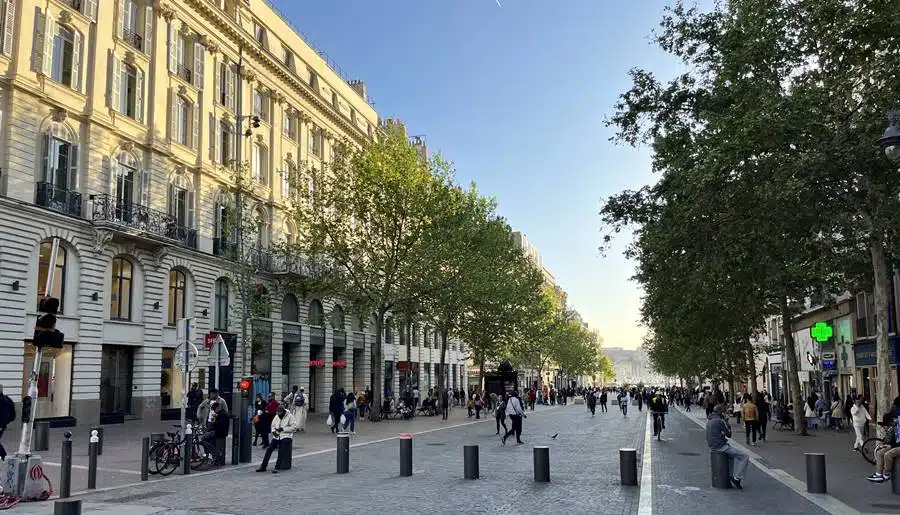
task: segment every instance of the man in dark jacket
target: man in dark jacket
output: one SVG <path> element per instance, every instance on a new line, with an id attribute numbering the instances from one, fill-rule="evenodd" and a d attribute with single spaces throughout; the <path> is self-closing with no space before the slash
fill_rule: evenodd
<path id="1" fill-rule="evenodd" d="M 448 419 L 450 399 L 450 392 L 446 388 L 441 392 L 440 403 L 442 415 L 442 420 L 446 420 Z"/>
<path id="2" fill-rule="evenodd" d="M 329 410 L 333 419 L 333 424 L 331 428 L 332 433 L 339 432 L 340 422 L 340 418 L 344 410 L 345 394 L 343 388 L 334 392 L 330 399 L 329 406 Z"/>
<path id="3" fill-rule="evenodd" d="M 7 396 L 3 392 L 2 384 L 0 387 L 0 440 L 2 436 L 9 424 L 15 421 L 16 417 L 16 412 L 14 402 Z M 0 460 L 5 460 L 7 453 L 1 442 L 0 445 Z"/>
<path id="4" fill-rule="evenodd" d="M 738 489 L 742 489 L 742 481 L 749 463 L 749 457 L 739 450 L 728 443 L 728 438 L 732 438 L 732 433 L 725 416 L 724 406 L 720 405 L 715 405 L 713 416 L 708 420 L 706 428 L 706 437 L 708 445 L 711 450 L 727 454 L 733 461 L 731 483 Z"/>

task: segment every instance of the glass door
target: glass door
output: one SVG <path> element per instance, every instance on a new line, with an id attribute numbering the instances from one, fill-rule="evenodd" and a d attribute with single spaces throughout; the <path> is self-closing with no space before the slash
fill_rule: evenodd
<path id="1" fill-rule="evenodd" d="M 133 365 L 134 351 L 132 347 L 111 345 L 104 345 L 102 350 L 101 365 L 100 397 L 101 403 L 101 413 L 112 413 L 131 414 L 132 387 L 133 381 Z"/>

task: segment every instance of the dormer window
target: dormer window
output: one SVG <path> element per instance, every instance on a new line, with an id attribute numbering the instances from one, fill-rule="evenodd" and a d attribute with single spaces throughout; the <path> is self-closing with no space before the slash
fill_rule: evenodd
<path id="1" fill-rule="evenodd" d="M 289 69 L 293 71 L 295 70 L 294 57 L 292 52 L 285 46 L 283 49 L 283 62 Z"/>

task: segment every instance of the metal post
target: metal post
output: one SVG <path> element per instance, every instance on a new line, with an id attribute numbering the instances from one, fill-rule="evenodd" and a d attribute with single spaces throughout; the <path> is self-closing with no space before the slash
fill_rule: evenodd
<path id="1" fill-rule="evenodd" d="M 48 421 L 34 422 L 34 440 L 33 451 L 49 451 L 49 433 L 50 425 Z"/>
<path id="2" fill-rule="evenodd" d="M 891 483 L 892 493 L 895 495 L 900 495 L 900 477 L 896 474 L 900 473 L 900 460 L 895 459 L 893 463 L 891 477 Z"/>
<path id="3" fill-rule="evenodd" d="M 250 422 L 246 417 L 246 410 L 239 415 L 241 425 L 240 436 L 240 463 L 249 463 L 252 461 L 251 444 L 251 426 Z"/>
<path id="4" fill-rule="evenodd" d="M 91 434 L 89 445 L 88 485 L 88 489 L 96 489 L 97 459 L 99 448 L 99 437 L 98 433 L 95 429 Z"/>
<path id="5" fill-rule="evenodd" d="M 62 443 L 61 457 L 60 486 L 60 492 L 59 497 L 62 499 L 69 498 L 71 491 L 72 448 L 71 432 L 66 432 L 64 441 Z"/>
<path id="6" fill-rule="evenodd" d="M 349 471 L 349 451 L 350 447 L 349 442 L 349 434 L 342 432 L 337 434 L 337 474 L 347 474 Z"/>
<path id="7" fill-rule="evenodd" d="M 480 475 L 479 470 L 479 447 L 476 445 L 464 445 L 464 478 L 468 480 L 473 480 L 478 479 Z"/>
<path id="8" fill-rule="evenodd" d="M 79 500 L 59 500 L 54 503 L 54 515 L 81 515 L 82 511 L 82 500 L 78 499 Z"/>
<path id="9" fill-rule="evenodd" d="M 400 477 L 408 477 L 413 475 L 413 461 L 412 434 L 405 433 L 400 435 Z"/>
<path id="10" fill-rule="evenodd" d="M 186 425 L 185 433 L 184 448 L 182 452 L 182 472 L 185 476 L 191 473 L 191 461 L 193 445 L 193 436 L 191 423 Z"/>
<path id="11" fill-rule="evenodd" d="M 730 468 L 730 457 L 724 453 L 712 450 L 710 456 L 711 477 L 712 487 L 722 489 L 731 489 Z"/>
<path id="12" fill-rule="evenodd" d="M 637 453 L 636 449 L 630 448 L 624 448 L 619 450 L 620 466 L 620 484 L 623 486 L 638 486 L 637 469 Z"/>
<path id="13" fill-rule="evenodd" d="M 825 453 L 805 453 L 807 484 L 807 492 L 812 493 L 824 494 L 827 493 L 826 471 L 825 462 Z"/>
<path id="14" fill-rule="evenodd" d="M 150 441 L 150 437 L 143 437 L 142 440 L 141 472 L 141 481 L 147 481 L 149 474 L 149 457 Z"/>
<path id="15" fill-rule="evenodd" d="M 534 475 L 534 482 L 550 482 L 550 472 L 549 451 L 549 447 L 545 446 L 535 446 L 533 449 Z"/>
<path id="16" fill-rule="evenodd" d="M 231 465 L 238 465 L 240 461 L 240 447 L 241 429 L 240 418 L 236 416 L 232 416 L 232 450 Z"/>

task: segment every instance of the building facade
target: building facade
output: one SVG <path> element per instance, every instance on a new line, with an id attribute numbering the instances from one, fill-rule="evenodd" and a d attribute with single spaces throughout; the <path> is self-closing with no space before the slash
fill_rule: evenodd
<path id="1" fill-rule="evenodd" d="M 272 243 L 296 236 L 287 212 L 290 189 L 286 171 L 298 166 L 315 166 L 330 159 L 337 139 L 361 144 L 376 136 L 379 120 L 360 81 L 346 81 L 264 0 L 113 0 L 99 9 L 97 0 L 0 0 L 0 325 L 0 383 L 16 402 L 21 401 L 36 353 L 29 341 L 49 267 L 57 269 L 51 293 L 63 301 L 58 327 L 66 336 L 63 349 L 46 351 L 39 368 L 37 416 L 88 424 L 130 417 L 153 419 L 181 405 L 182 380 L 175 355 L 177 319 L 193 318 L 201 362 L 189 379 L 207 389 L 214 383 L 202 343 L 204 333 L 221 333 L 232 354 L 232 365 L 221 370 L 221 390 L 231 392 L 241 374 L 255 372 L 262 386 L 279 392 L 293 384 L 306 386 L 315 409 L 325 409 L 331 391 L 339 387 L 357 390 L 370 386 L 372 321 L 346 315 L 340 299 L 316 299 L 284 288 L 286 275 L 300 272 L 288 259 L 260 258 L 258 285 L 268 293 L 269 315 L 251 323 L 253 337 L 264 345 L 246 360 L 239 339 L 238 294 L 226 271 L 225 207 L 233 203 L 231 165 L 247 161 L 253 182 L 252 213 L 260 220 L 259 255 Z M 385 356 L 389 386 L 397 387 L 396 360 L 410 360 L 435 385 L 439 355 L 424 331 L 415 355 L 408 358 L 386 337 Z M 465 374 L 456 344 L 447 359 L 452 384 L 462 384 Z M 55 263 L 50 263 L 50 240 L 59 237 L 62 247 Z"/>

